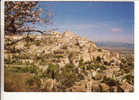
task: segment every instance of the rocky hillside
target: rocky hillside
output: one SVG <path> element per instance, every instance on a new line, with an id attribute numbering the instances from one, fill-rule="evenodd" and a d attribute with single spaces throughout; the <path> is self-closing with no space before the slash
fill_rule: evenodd
<path id="1" fill-rule="evenodd" d="M 134 69 L 133 54 L 125 55 L 108 51 L 101 48 L 98 48 L 94 42 L 90 41 L 86 38 L 81 37 L 69 31 L 62 33 L 56 32 L 51 32 L 51 34 L 37 35 L 33 34 L 29 35 L 16 35 L 12 36 L 6 35 L 5 38 L 5 48 L 4 52 L 5 52 L 4 58 L 5 68 L 5 91 L 43 91 L 47 92 L 51 91 L 60 92 L 66 92 L 70 91 L 75 92 L 127 92 L 133 92 L 134 80 L 134 72 L 133 74 Z M 22 84 L 26 84 L 26 89 L 22 89 L 21 90 L 22 86 L 18 87 L 15 86 L 13 87 L 8 84 L 14 83 L 14 80 L 8 81 L 8 77 L 9 73 L 24 74 L 28 73 L 30 77 L 24 80 L 26 81 Z"/>

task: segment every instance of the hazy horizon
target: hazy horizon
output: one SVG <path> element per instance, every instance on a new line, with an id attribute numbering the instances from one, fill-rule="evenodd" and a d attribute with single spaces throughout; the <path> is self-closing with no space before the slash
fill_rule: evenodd
<path id="1" fill-rule="evenodd" d="M 134 43 L 134 3 L 132 2 L 91 2 L 87 1 L 89 2 L 39 2 L 39 4 L 38 4 L 40 8 L 44 9 L 44 12 L 48 10 L 52 10 L 53 11 L 55 16 L 52 21 L 54 22 L 54 24 L 49 26 L 38 24 L 40 25 L 37 25 L 38 28 L 43 30 L 57 28 L 59 32 L 63 32 L 67 29 L 68 29 L 72 32 L 84 37 L 88 37 L 90 39 L 88 40 L 97 41 L 106 41 L 119 42 L 130 43 Z"/>

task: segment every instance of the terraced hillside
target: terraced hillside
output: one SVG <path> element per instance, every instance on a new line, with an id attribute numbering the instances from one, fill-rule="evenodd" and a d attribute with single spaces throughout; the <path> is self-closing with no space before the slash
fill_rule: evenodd
<path id="1" fill-rule="evenodd" d="M 71 32 L 67 31 L 62 34 L 58 32 L 51 32 L 51 34 L 38 35 L 34 34 L 26 35 L 5 35 L 5 41 L 4 45 L 5 45 L 4 55 L 5 71 L 5 91 L 29 91 L 60 92 L 134 92 L 134 59 L 133 54 L 126 55 L 115 52 L 111 52 L 107 50 L 97 47 L 94 42 L 90 41 L 86 38 L 81 37 Z"/>

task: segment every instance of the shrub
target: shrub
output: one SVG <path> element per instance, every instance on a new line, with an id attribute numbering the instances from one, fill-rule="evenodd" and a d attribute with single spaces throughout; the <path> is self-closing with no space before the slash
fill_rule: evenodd
<path id="1" fill-rule="evenodd" d="M 98 52 L 102 52 L 102 49 L 98 49 Z"/>
<path id="2" fill-rule="evenodd" d="M 40 46 L 41 42 L 40 40 L 36 40 L 35 43 L 36 46 Z"/>
<path id="3" fill-rule="evenodd" d="M 11 67 L 13 66 L 6 68 L 4 68 L 4 90 L 8 92 L 20 92 L 29 91 L 33 91 L 30 89 L 29 88 L 26 84 L 26 81 L 32 77 L 32 74 L 28 73 L 20 73 L 12 72 L 8 69 L 11 68 Z"/>
<path id="4" fill-rule="evenodd" d="M 89 64 L 91 65 L 87 66 L 87 69 L 90 70 L 90 69 L 97 70 L 99 67 L 100 69 L 101 70 L 106 70 L 106 66 L 105 65 L 97 64 Z"/>
<path id="5" fill-rule="evenodd" d="M 121 84 L 116 80 L 112 78 L 110 78 L 104 77 L 102 82 L 105 83 L 110 86 L 117 86 Z"/>
<path id="6" fill-rule="evenodd" d="M 86 66 L 78 66 L 82 69 L 85 70 Z"/>
<path id="7" fill-rule="evenodd" d="M 59 65 L 51 64 L 48 65 L 47 73 L 48 77 L 54 79 L 56 78 L 59 72 Z"/>
<path id="8" fill-rule="evenodd" d="M 129 83 L 133 85 L 134 83 L 134 76 L 129 74 L 125 76 L 122 78 L 125 79 L 129 82 L 127 83 Z"/>
<path id="9" fill-rule="evenodd" d="M 101 57 L 99 56 L 97 56 L 96 60 L 99 64 L 101 61 Z"/>
<path id="10" fill-rule="evenodd" d="M 31 78 L 26 81 L 26 85 L 29 85 L 29 88 L 34 88 L 39 89 L 41 85 L 41 82 L 39 77 L 35 76 Z"/>
<path id="11" fill-rule="evenodd" d="M 12 64 L 12 62 L 10 58 L 4 58 L 4 63 L 7 64 Z"/>
<path id="12" fill-rule="evenodd" d="M 84 64 L 83 59 L 80 59 L 79 62 L 79 66 L 82 66 Z"/>
<path id="13" fill-rule="evenodd" d="M 24 73 L 28 72 L 31 73 L 36 73 L 40 72 L 40 69 L 37 67 L 33 65 L 32 66 L 20 67 L 12 67 L 10 70 L 10 71 Z"/>
<path id="14" fill-rule="evenodd" d="M 10 51 L 10 53 L 20 53 L 21 51 L 22 50 L 18 49 L 14 46 L 9 49 Z"/>
<path id="15" fill-rule="evenodd" d="M 68 64 L 64 66 L 61 70 L 62 71 L 58 78 L 59 82 L 60 80 L 61 85 L 61 89 L 65 89 L 71 87 L 74 83 L 75 82 L 81 80 L 79 79 L 83 79 L 83 76 L 77 73 L 75 69 L 75 66 L 72 64 Z"/>
<path id="16" fill-rule="evenodd" d="M 74 71 L 75 67 L 73 64 L 66 64 L 65 66 L 65 70 L 70 71 Z"/>
<path id="17" fill-rule="evenodd" d="M 109 65 L 111 64 L 106 61 L 104 61 L 104 65 Z"/>
<path id="18" fill-rule="evenodd" d="M 63 58 L 65 56 L 61 54 L 58 55 L 55 55 L 55 57 L 59 59 L 59 58 Z"/>
<path id="19" fill-rule="evenodd" d="M 98 68 L 100 68 L 100 70 L 106 70 L 106 66 L 102 65 L 98 65 Z"/>
<path id="20" fill-rule="evenodd" d="M 57 50 L 53 52 L 55 53 L 53 54 L 63 54 L 65 52 L 61 50 Z"/>

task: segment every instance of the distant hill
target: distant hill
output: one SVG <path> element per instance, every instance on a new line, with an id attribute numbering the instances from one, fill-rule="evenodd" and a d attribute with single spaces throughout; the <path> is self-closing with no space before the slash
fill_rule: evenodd
<path id="1" fill-rule="evenodd" d="M 134 48 L 134 44 L 130 43 L 126 43 L 118 42 L 96 42 L 96 45 L 100 47 L 104 47 L 108 48 L 106 47 L 113 48 L 118 48 L 129 49 L 133 49 Z"/>

